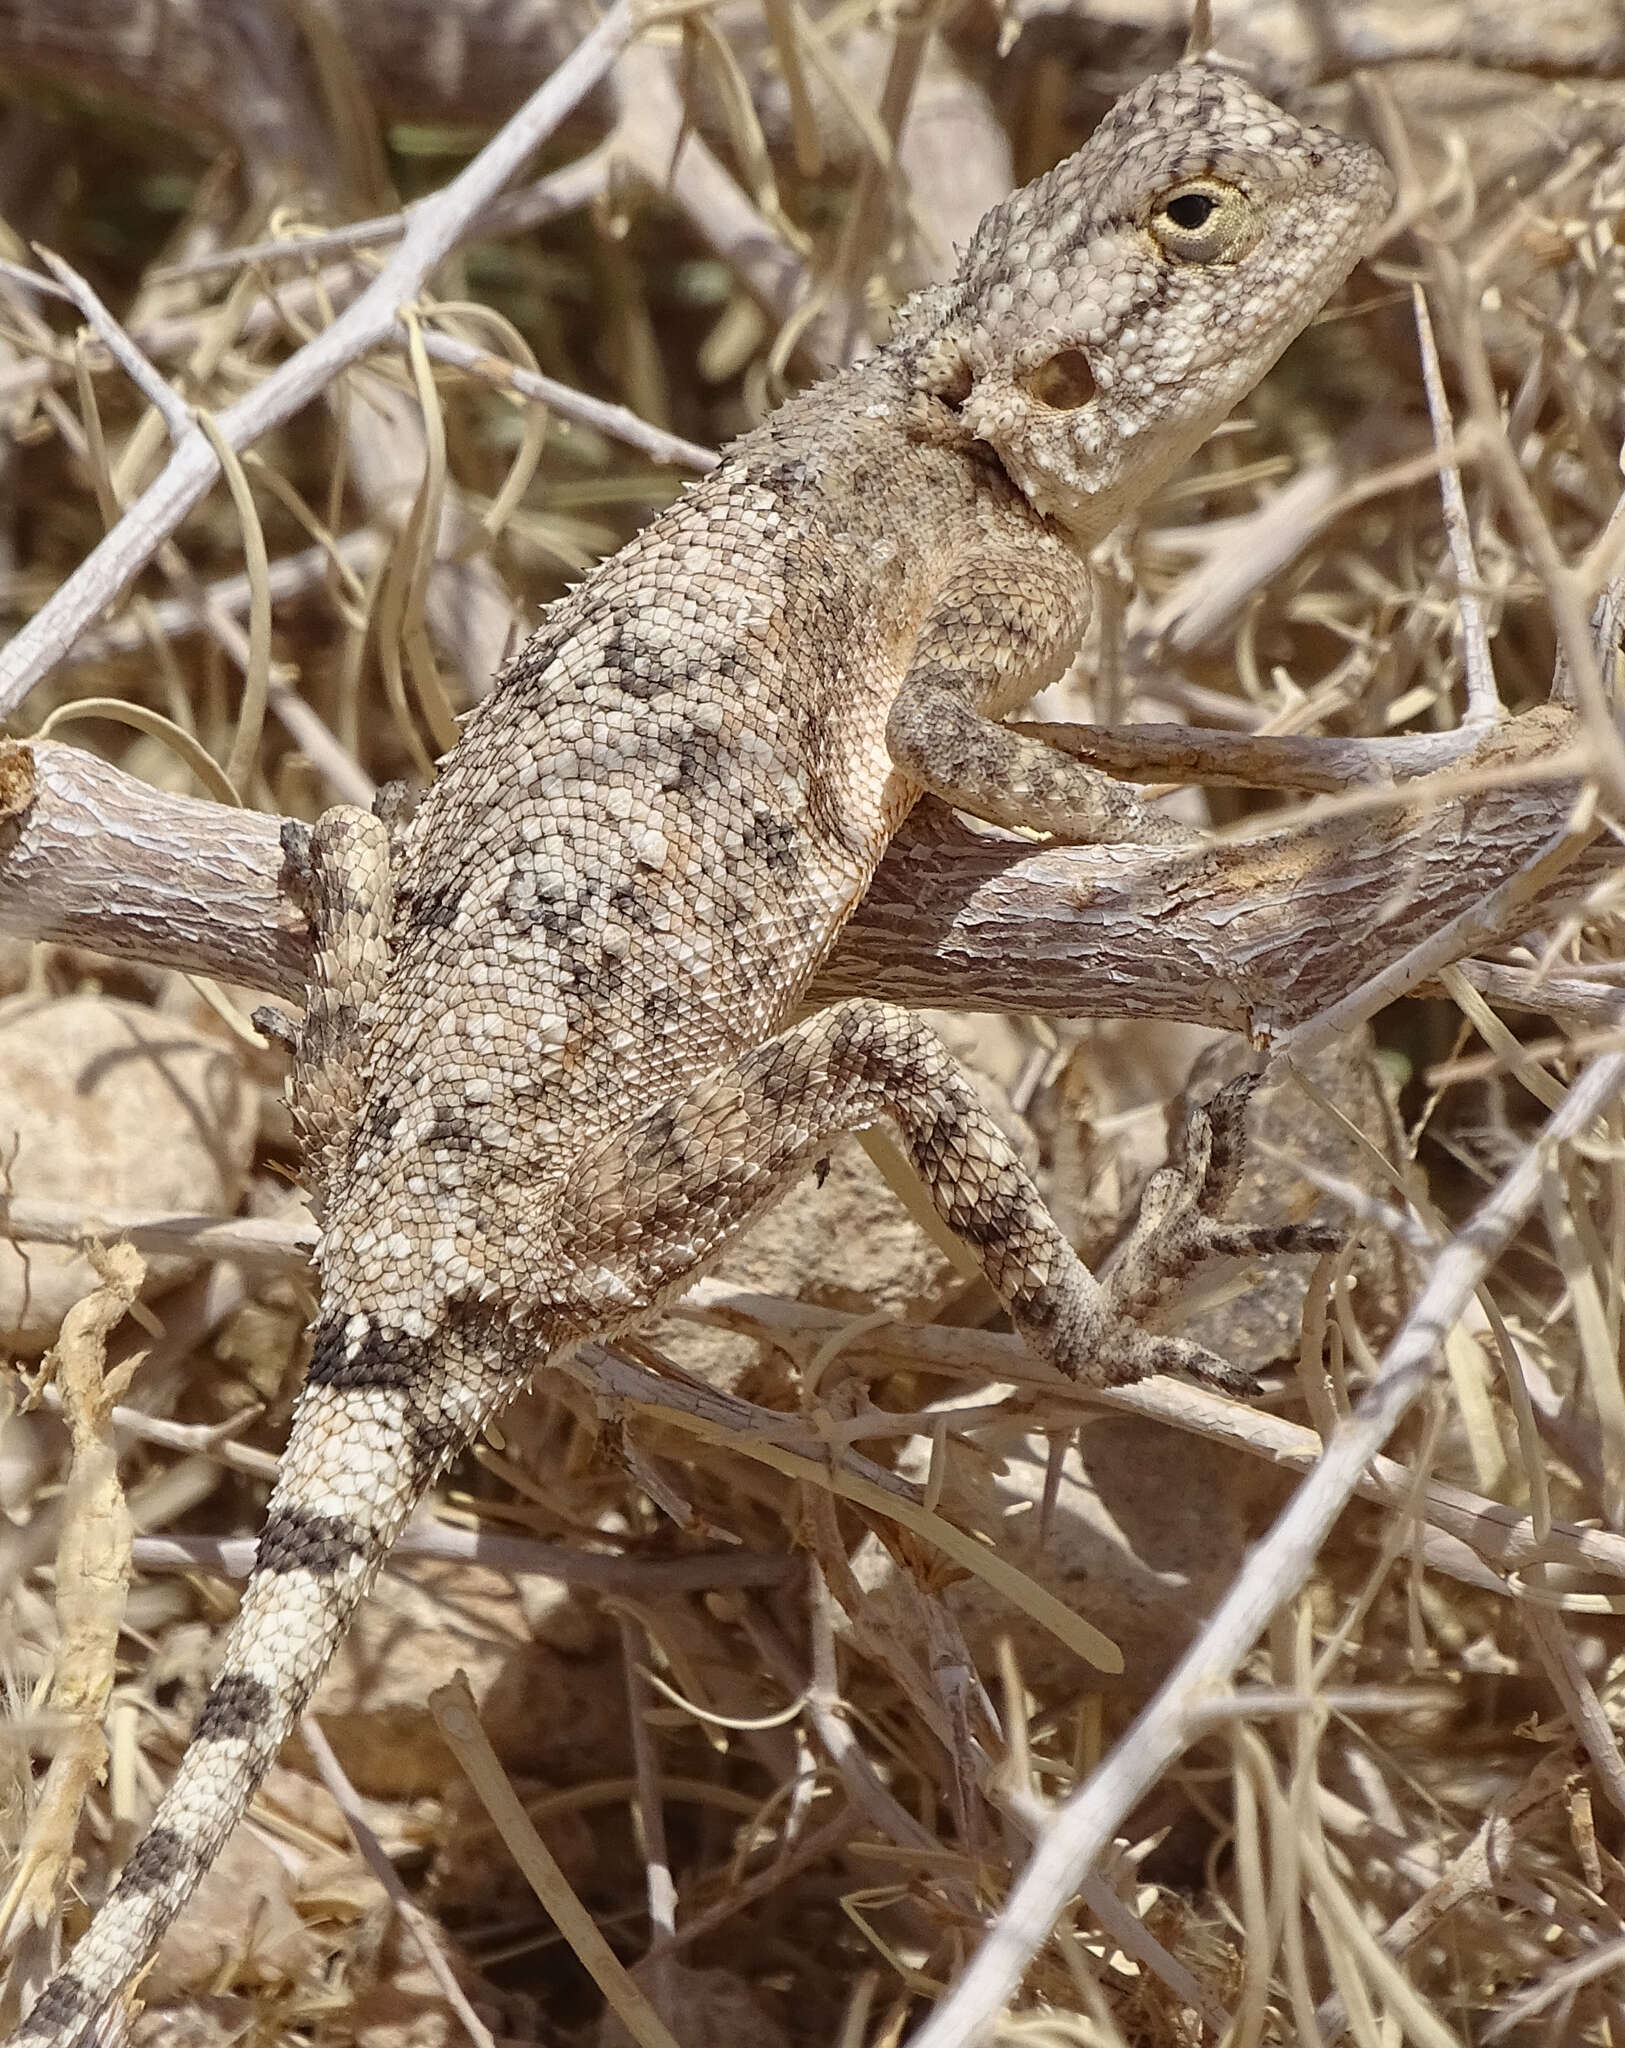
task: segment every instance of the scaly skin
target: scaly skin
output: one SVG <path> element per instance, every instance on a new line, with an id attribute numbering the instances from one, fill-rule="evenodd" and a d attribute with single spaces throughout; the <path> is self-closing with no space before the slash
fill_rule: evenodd
<path id="1" fill-rule="evenodd" d="M 1234 1387 L 1245 1377 L 1188 1342 L 1148 1335 L 1134 1319 L 1168 1273 L 1211 1251 L 1314 1243 L 1314 1233 L 1240 1233 L 1214 1221 L 1233 1169 L 1240 1097 L 1199 1127 L 1191 1166 L 1165 1183 L 1115 1293 L 1088 1275 L 941 1044 L 907 1014 L 862 1001 L 789 1022 L 900 821 L 926 788 L 982 817 L 1082 839 L 1169 840 L 1181 830 L 1087 768 L 993 723 L 1063 671 L 1089 618 L 1088 549 L 1168 475 L 1250 389 L 1367 247 L 1391 197 L 1387 174 L 1369 149 L 1299 124 L 1223 72 L 1193 64 L 1148 79 L 1114 108 L 1085 149 L 988 214 L 954 283 L 909 301 L 888 346 L 791 402 L 557 606 L 471 719 L 391 860 L 384 827 L 361 812 L 331 811 L 288 854 L 313 922 L 319 963 L 297 1062 L 294 1100 L 323 1219 L 313 1356 L 249 1586 L 194 1738 L 148 1832 L 90 1930 L 15 2036 L 19 2048 L 66 2048 L 141 1966 L 248 1805 L 401 1524 L 448 1461 L 560 1346 L 632 1326 L 691 1279 L 837 1132 L 885 1118 L 1035 1351 L 1096 1384 L 1173 1366 Z"/>

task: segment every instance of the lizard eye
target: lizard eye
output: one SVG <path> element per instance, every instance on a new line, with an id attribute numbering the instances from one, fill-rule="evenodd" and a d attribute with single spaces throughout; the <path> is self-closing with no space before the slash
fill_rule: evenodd
<path id="1" fill-rule="evenodd" d="M 1188 180 L 1161 195 L 1151 207 L 1148 229 L 1165 254 L 1178 261 L 1205 264 L 1236 262 L 1256 244 L 1262 230 L 1257 206 L 1239 189 L 1208 176 Z"/>
<path id="2" fill-rule="evenodd" d="M 1217 197 L 1207 192 L 1190 192 L 1177 195 L 1166 202 L 1164 211 L 1170 220 L 1182 230 L 1193 231 L 1205 226 L 1218 205 Z"/>
<path id="3" fill-rule="evenodd" d="M 1089 402 L 1096 394 L 1096 381 L 1087 356 L 1080 349 L 1063 349 L 1021 376 L 1019 382 L 1022 389 L 1041 404 L 1056 410 L 1074 410 Z"/>

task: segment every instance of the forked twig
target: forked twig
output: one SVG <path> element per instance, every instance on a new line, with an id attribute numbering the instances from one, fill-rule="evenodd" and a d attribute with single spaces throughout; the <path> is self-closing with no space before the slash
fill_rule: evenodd
<path id="1" fill-rule="evenodd" d="M 238 452 L 299 411 L 345 367 L 393 337 L 401 308 L 416 296 L 431 271 L 456 247 L 480 212 L 605 72 L 636 31 L 631 0 L 616 0 L 610 11 L 462 172 L 423 205 L 379 275 L 337 318 L 217 419 L 220 436 Z M 220 464 L 200 426 L 190 425 L 160 475 L 0 654 L 0 718 L 12 714 L 90 620 L 114 600 L 216 480 Z"/>
<path id="2" fill-rule="evenodd" d="M 1199 1722 L 1193 1710 L 1228 1681 L 1272 1615 L 1302 1587 L 1330 1529 L 1357 1489 L 1362 1473 L 1434 1377 L 1435 1353 L 1488 1269 L 1539 1197 L 1541 1178 L 1555 1146 L 1583 1135 L 1625 1083 L 1625 1053 L 1599 1056 L 1574 1084 L 1567 1098 L 1489 1198 L 1441 1252 L 1421 1295 L 1383 1356 L 1377 1376 L 1204 1627 L 1198 1639 L 1113 1752 L 1060 1808 L 959 1982 L 912 2038 L 911 2048 L 967 2048 L 982 2041 L 1068 1900 L 1136 1803 L 1182 1752 Z"/>

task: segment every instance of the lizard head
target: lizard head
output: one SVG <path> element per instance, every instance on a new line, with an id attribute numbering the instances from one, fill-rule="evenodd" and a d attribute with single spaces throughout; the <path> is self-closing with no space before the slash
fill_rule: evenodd
<path id="1" fill-rule="evenodd" d="M 978 227 L 955 279 L 906 308 L 895 340 L 915 389 L 954 410 L 962 432 L 990 445 L 1029 502 L 1090 545 L 1184 460 L 1246 394 L 1370 245 L 1393 197 L 1392 179 L 1369 147 L 1297 121 L 1226 71 L 1192 62 L 1147 78 L 1111 110 L 1083 149 L 991 210 Z"/>

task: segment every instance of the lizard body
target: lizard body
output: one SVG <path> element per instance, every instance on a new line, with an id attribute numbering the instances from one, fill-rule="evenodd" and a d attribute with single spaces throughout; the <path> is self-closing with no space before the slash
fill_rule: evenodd
<path id="1" fill-rule="evenodd" d="M 84 1939 L 22 2024 L 17 2048 L 66 2048 L 140 1967 L 249 1803 L 400 1526 L 449 1459 L 563 1346 L 633 1326 L 690 1280 L 837 1132 L 888 1119 L 947 1223 L 975 1249 L 1018 1329 L 1039 1354 L 1098 1384 L 1169 1366 L 1244 1385 L 1223 1361 L 1131 1319 L 1173 1212 L 1185 1211 L 1186 1259 L 1260 1238 L 1212 1220 L 1228 1165 L 1208 1159 L 1162 1188 L 1125 1281 L 1094 1282 L 939 1041 L 905 1013 L 858 1000 L 794 1023 L 803 993 L 907 810 L 928 787 L 976 815 L 1090 840 L 1183 836 L 1126 791 L 994 721 L 1063 671 L 1089 618 L 1087 554 L 1241 399 L 1369 244 L 1391 193 L 1385 170 L 1365 147 L 1300 124 L 1218 69 L 1189 64 L 1147 80 L 1113 109 L 1084 149 L 986 217 L 953 284 L 920 294 L 871 358 L 790 401 L 557 605 L 477 710 L 393 852 L 377 818 L 334 810 L 287 850 L 312 919 L 317 965 L 295 1069 L 295 1110 L 323 1228 L 311 1364 L 243 1603 L 194 1736 L 152 1825 Z"/>

